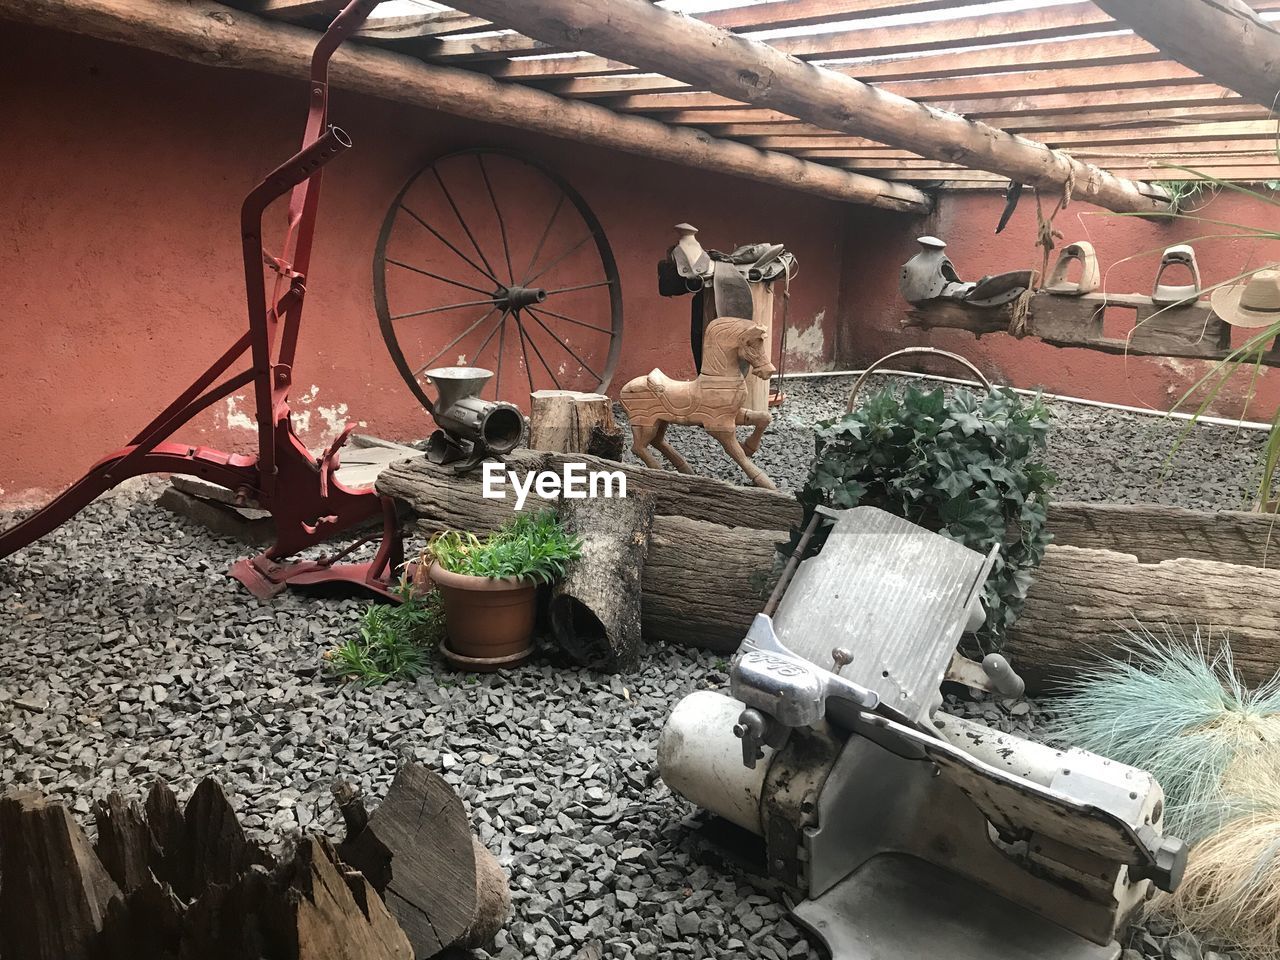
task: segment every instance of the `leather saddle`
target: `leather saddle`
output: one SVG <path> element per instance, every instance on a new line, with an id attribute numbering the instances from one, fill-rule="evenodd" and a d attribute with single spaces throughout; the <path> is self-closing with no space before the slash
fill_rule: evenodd
<path id="1" fill-rule="evenodd" d="M 664 296 L 695 295 L 691 310 L 691 339 L 696 365 L 701 366 L 702 321 L 703 311 L 701 297 L 706 295 L 709 286 L 716 318 L 727 316 L 755 319 L 750 284 L 775 280 L 793 272 L 796 257 L 781 244 L 764 242 L 741 245 L 727 253 L 716 250 L 704 250 L 696 238 L 697 229 L 686 222 L 675 226 L 680 239 L 667 251 L 667 257 L 658 264 L 659 293 Z"/>

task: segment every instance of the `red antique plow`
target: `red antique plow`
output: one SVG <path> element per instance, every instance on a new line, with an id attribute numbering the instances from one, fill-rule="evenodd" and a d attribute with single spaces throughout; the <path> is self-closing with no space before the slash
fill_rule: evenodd
<path id="1" fill-rule="evenodd" d="M 29 518 L 0 535 L 0 559 L 49 533 L 123 479 L 147 473 L 189 474 L 230 489 L 273 513 L 277 542 L 261 555 L 238 561 L 230 572 L 253 593 L 264 600 L 291 585 L 346 582 L 389 596 L 389 578 L 404 556 L 392 502 L 369 489 L 348 489 L 336 479 L 340 449 L 354 426 L 350 424 L 318 459 L 309 453 L 293 429 L 288 400 L 314 234 L 324 164 L 352 145 L 344 132 L 327 123 L 329 59 L 342 42 L 362 25 L 380 0 L 352 0 L 335 18 L 315 48 L 310 71 L 309 110 L 301 149 L 247 194 L 240 211 L 248 310 L 248 330 L 174 401 L 124 447 L 103 458 L 65 492 Z M 215 402 L 253 384 L 259 440 L 257 456 L 240 455 L 168 441 L 173 432 Z M 366 563 L 337 563 L 373 537 L 367 537 L 326 558 L 287 562 L 287 557 L 382 515 L 381 542 L 373 559 Z M 262 219 L 267 206 L 290 191 L 287 230 L 279 257 L 269 255 L 262 245 Z M 213 386 L 247 350 L 252 366 Z M 276 275 L 268 301 L 263 264 Z"/>

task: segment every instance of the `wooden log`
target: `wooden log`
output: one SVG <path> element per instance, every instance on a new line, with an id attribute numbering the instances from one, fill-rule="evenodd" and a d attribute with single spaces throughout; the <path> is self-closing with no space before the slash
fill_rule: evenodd
<path id="1" fill-rule="evenodd" d="M 1198 627 L 1214 649 L 1229 635 L 1235 666 L 1248 684 L 1259 684 L 1271 678 L 1280 666 L 1280 650 L 1275 641 L 1280 632 L 1280 572 L 1207 560 L 1182 558 L 1145 565 L 1133 555 L 1106 550 L 1050 545 L 1032 586 L 1023 613 L 1010 632 L 1007 652 L 1014 667 L 1035 689 L 1085 663 L 1096 663 L 1100 655 L 1115 655 L 1126 641 L 1125 629 L 1141 625 L 1160 631 L 1166 625 L 1176 633 L 1189 635 Z"/>
<path id="2" fill-rule="evenodd" d="M 947 298 L 937 298 L 925 302 L 909 305 L 903 323 L 907 327 L 917 327 L 927 330 L 935 327 L 966 330 L 978 337 L 990 333 L 1008 333 L 1021 299 L 997 306 L 979 306 Z"/>
<path id="3" fill-rule="evenodd" d="M 676 516 L 656 516 L 645 566 L 642 617 L 644 637 L 728 654 L 736 650 L 756 614 L 762 610 L 781 570 L 775 545 L 787 539 L 786 531 L 732 527 Z"/>
<path id="4" fill-rule="evenodd" d="M 34 791 L 16 789 L 0 797 L 0 947 L 5 957 L 20 960 L 93 960 L 96 941 L 103 928 L 110 903 L 121 898 L 121 891 L 99 860 L 84 833 L 65 808 Z"/>
<path id="5" fill-rule="evenodd" d="M 626 117 L 588 102 L 570 101 L 530 87 L 504 83 L 472 71 L 430 65 L 410 57 L 364 44 L 342 48 L 332 61 L 332 85 L 449 114 L 604 146 L 643 156 L 724 173 L 839 200 L 922 214 L 932 208 L 928 197 L 915 187 L 885 181 L 714 137 L 701 131 L 672 127 L 648 118 Z M 317 34 L 304 28 L 265 20 L 209 0 L 189 0 L 178 5 L 165 0 L 0 0 L 0 17 L 124 43 L 187 60 L 306 79 Z"/>
<path id="6" fill-rule="evenodd" d="M 1270 109 L 1274 108 L 1280 95 L 1280 31 L 1274 23 L 1263 20 L 1244 0 L 1162 0 L 1157 5 L 1145 0 L 1098 0 L 1099 7 L 1173 59 L 1193 69 L 1200 74 Z"/>
<path id="7" fill-rule="evenodd" d="M 650 4 L 647 0 L 540 0 L 535 4 L 512 4 L 503 0 L 461 0 L 459 7 L 550 44 L 619 59 L 643 71 L 659 73 L 730 98 L 774 110 L 824 129 L 867 137 L 937 160 L 956 162 L 1059 193 L 1070 179 L 1074 196 L 1116 211 L 1150 213 L 1168 211 L 1167 192 L 1157 187 L 1122 179 L 1045 146 L 875 88 L 845 75 L 808 64 L 764 42 L 737 35 Z"/>
<path id="8" fill-rule="evenodd" d="M 565 455 L 533 450 L 517 450 L 504 458 L 508 469 L 523 475 L 526 471 L 549 470 L 560 473 L 567 463 L 584 463 L 589 470 L 620 471 L 626 478 L 628 496 L 641 492 L 653 496 L 656 516 L 678 515 L 721 525 L 768 530 L 788 530 L 799 523 L 803 512 L 794 497 L 760 488 L 739 486 L 716 479 L 612 462 L 584 455 Z M 448 469 L 420 457 L 392 464 L 380 474 L 375 486 L 380 494 L 400 499 L 416 516 L 423 531 L 456 528 L 480 533 L 492 531 L 511 517 L 515 502 L 513 493 L 507 489 L 507 499 L 485 499 L 482 494 L 482 477 L 479 471 L 460 477 Z M 524 506 L 525 511 L 553 508 L 556 502 L 543 499 L 531 492 Z"/>
<path id="9" fill-rule="evenodd" d="M 532 392 L 529 424 L 529 448 L 565 453 L 592 453 L 591 444 L 594 429 L 598 428 L 607 434 L 622 433 L 614 420 L 612 402 L 605 394 L 566 390 L 540 390 Z"/>
<path id="10" fill-rule="evenodd" d="M 385 799 L 370 817 L 366 828 L 338 846 L 343 860 L 360 870 L 379 893 L 405 932 L 417 957 L 431 957 L 457 943 L 474 924 L 478 903 L 476 857 L 470 826 L 460 799 L 444 779 L 418 764 L 408 764 L 400 768 Z"/>
<path id="11" fill-rule="evenodd" d="M 1148 504 L 1124 504 L 1053 501 L 1049 509 L 1048 528 L 1053 532 L 1055 545 L 1111 550 L 1134 555 L 1142 563 L 1155 563 L 1167 559 L 1190 558 L 1262 568 L 1280 568 L 1280 519 L 1275 514 L 1240 511 L 1202 511 Z"/>
<path id="12" fill-rule="evenodd" d="M 624 672 L 637 666 L 641 635 L 641 603 L 643 574 L 654 517 L 654 497 L 643 493 L 623 499 L 584 498 L 562 500 L 559 511 L 560 519 L 567 532 L 582 539 L 582 556 L 552 588 L 548 609 L 551 631 L 558 645 L 577 662 L 607 672 Z"/>

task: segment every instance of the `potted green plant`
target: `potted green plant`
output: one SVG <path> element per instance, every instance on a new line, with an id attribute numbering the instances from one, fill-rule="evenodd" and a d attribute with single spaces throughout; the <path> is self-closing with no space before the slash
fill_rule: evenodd
<path id="1" fill-rule="evenodd" d="M 440 645 L 441 653 L 455 666 L 476 671 L 490 671 L 523 663 L 532 652 L 532 637 L 536 616 L 537 588 L 564 575 L 567 565 L 581 556 L 581 540 L 566 533 L 552 511 L 515 516 L 496 532 L 482 539 L 469 532 L 447 531 L 436 534 L 427 545 L 422 562 L 429 562 L 428 577 L 439 592 L 444 612 L 445 638 Z"/>

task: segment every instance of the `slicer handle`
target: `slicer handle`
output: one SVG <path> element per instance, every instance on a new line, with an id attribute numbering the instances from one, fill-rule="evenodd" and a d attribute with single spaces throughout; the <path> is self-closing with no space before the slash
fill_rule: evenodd
<path id="1" fill-rule="evenodd" d="M 985 656 L 982 662 L 982 668 L 990 680 L 996 692 L 1007 698 L 1019 698 L 1025 693 L 1025 682 L 1013 669 L 1005 657 L 999 654 L 992 653 Z"/>

